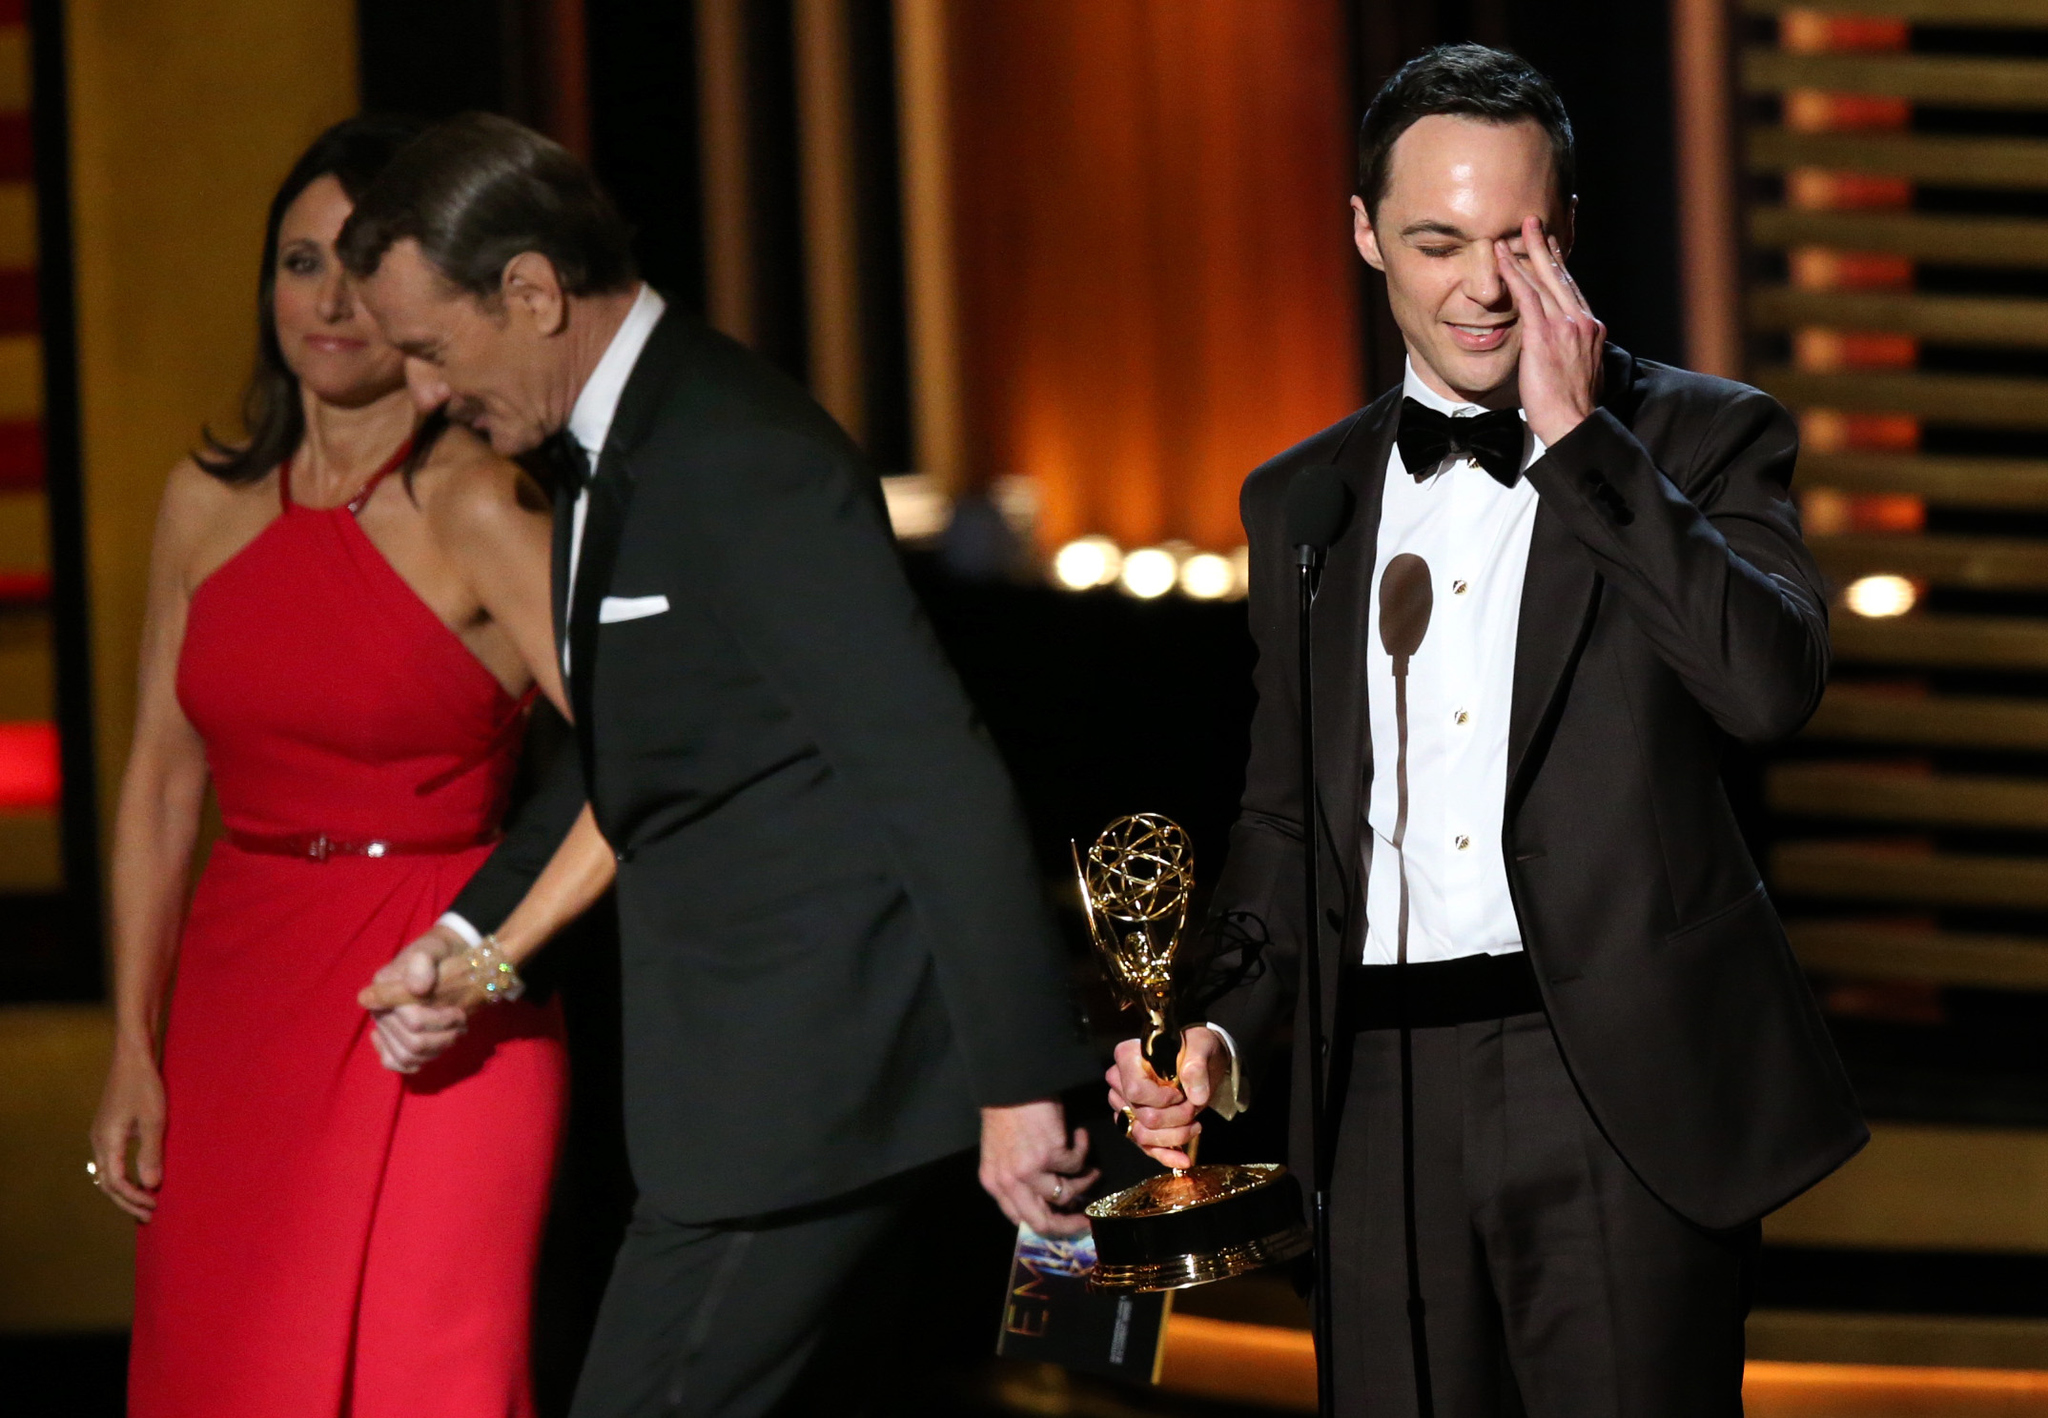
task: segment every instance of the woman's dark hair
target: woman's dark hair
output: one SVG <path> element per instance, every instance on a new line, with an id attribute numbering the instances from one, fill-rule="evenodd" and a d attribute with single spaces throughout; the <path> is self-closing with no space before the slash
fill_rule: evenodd
<path id="1" fill-rule="evenodd" d="M 359 201 L 337 244 L 344 265 L 360 279 L 374 274 L 387 251 L 400 240 L 415 240 L 429 263 L 453 286 L 486 301 L 497 298 L 505 265 L 522 253 L 535 252 L 550 260 L 564 291 L 575 297 L 625 290 L 637 280 L 628 228 L 588 167 L 559 145 L 506 117 L 470 112 L 433 126 L 394 161 Z"/>
<path id="2" fill-rule="evenodd" d="M 292 167 L 272 200 L 267 219 L 258 287 L 258 344 L 255 368 L 242 400 L 242 417 L 247 440 L 239 445 L 225 442 L 208 429 L 201 430 L 205 446 L 194 455 L 202 469 L 231 485 L 257 481 L 296 450 L 306 431 L 298 381 L 285 359 L 275 325 L 275 294 L 280 228 L 285 213 L 303 192 L 321 177 L 335 177 L 352 202 L 357 201 L 400 150 L 423 130 L 421 124 L 393 117 L 359 116 L 342 121 L 322 133 Z"/>
<path id="3" fill-rule="evenodd" d="M 1365 114 L 1360 128 L 1357 194 L 1374 220 L 1387 188 L 1390 157 L 1395 142 L 1419 119 L 1436 115 L 1462 115 L 1501 125 L 1531 120 L 1549 137 L 1559 195 L 1568 200 L 1575 192 L 1575 141 L 1569 117 L 1552 83 L 1515 53 L 1464 42 L 1434 47 L 1407 63 L 1382 85 Z"/>

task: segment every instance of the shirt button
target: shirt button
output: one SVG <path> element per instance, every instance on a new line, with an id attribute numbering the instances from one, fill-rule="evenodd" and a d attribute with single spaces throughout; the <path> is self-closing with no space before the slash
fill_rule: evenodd
<path id="1" fill-rule="evenodd" d="M 1454 722 L 1459 725 L 1463 725 L 1467 723 L 1470 717 L 1468 712 L 1461 709 L 1455 712 L 1454 717 Z"/>
<path id="2" fill-rule="evenodd" d="M 1461 851 L 1468 849 L 1470 844 L 1470 837 L 1461 834 L 1454 839 L 1456 848 Z"/>
<path id="3" fill-rule="evenodd" d="M 1468 585 L 1467 581 L 1461 579 L 1453 581 L 1453 590 L 1454 594 L 1462 595 L 1466 593 L 1468 589 Z"/>

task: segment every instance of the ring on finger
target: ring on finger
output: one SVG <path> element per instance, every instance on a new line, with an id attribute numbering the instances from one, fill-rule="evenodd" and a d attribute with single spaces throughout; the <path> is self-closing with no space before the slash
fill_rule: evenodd
<path id="1" fill-rule="evenodd" d="M 1137 1119 L 1134 1107 L 1126 1105 L 1121 1111 L 1123 1134 L 1127 1139 L 1131 1136 L 1137 1124 Z"/>
<path id="2" fill-rule="evenodd" d="M 1065 1189 L 1065 1179 L 1055 1175 L 1052 1196 L 1052 1200 L 1056 1205 L 1064 1201 Z"/>

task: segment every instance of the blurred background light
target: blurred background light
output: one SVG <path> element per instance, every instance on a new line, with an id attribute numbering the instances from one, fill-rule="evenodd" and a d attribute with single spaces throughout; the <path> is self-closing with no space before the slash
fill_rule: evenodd
<path id="1" fill-rule="evenodd" d="M 1229 558 L 1212 552 L 1201 552 L 1190 556 L 1182 563 L 1179 575 L 1180 590 L 1191 598 L 1199 600 L 1223 600 L 1238 594 L 1240 585 L 1236 568 Z"/>
<path id="2" fill-rule="evenodd" d="M 1173 588 L 1179 576 L 1179 564 L 1172 552 L 1160 547 L 1148 547 L 1131 552 L 1123 560 L 1120 579 L 1123 590 L 1141 599 L 1157 598 Z"/>
<path id="3" fill-rule="evenodd" d="M 1053 564 L 1054 575 L 1059 584 L 1071 590 L 1084 590 L 1110 584 L 1118 578 L 1124 559 L 1120 548 L 1108 536 L 1090 535 L 1069 542 L 1056 553 Z"/>
<path id="4" fill-rule="evenodd" d="M 1894 574 L 1876 574 L 1862 577 L 1850 583 L 1844 594 L 1844 600 L 1849 610 L 1858 615 L 1873 618 L 1883 618 L 1902 615 L 1911 610 L 1918 600 L 1918 592 L 1912 581 Z"/>

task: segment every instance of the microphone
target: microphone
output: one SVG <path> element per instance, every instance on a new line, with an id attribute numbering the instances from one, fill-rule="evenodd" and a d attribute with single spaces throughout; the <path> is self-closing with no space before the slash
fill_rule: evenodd
<path id="1" fill-rule="evenodd" d="M 1402 1194 L 1410 1340 L 1419 1418 L 1433 1418 L 1435 1410 L 1426 1331 L 1424 1300 L 1420 1284 L 1414 1144 L 1414 1104 L 1412 1034 L 1406 1010 L 1405 973 L 1408 963 L 1410 894 L 1405 862 L 1405 838 L 1409 823 L 1409 713 L 1406 689 L 1411 661 L 1426 636 L 1433 607 L 1431 572 L 1424 558 L 1405 552 L 1389 560 L 1379 585 L 1379 636 L 1392 661 L 1397 745 L 1397 814 L 1391 841 L 1399 874 L 1395 987 L 1399 1017 L 1399 1062 Z"/>
<path id="2" fill-rule="evenodd" d="M 1315 565 L 1348 524 L 1353 506 L 1353 493 L 1335 465 L 1312 465 L 1303 469 L 1288 487 L 1284 512 L 1287 544 L 1296 549 L 1299 565 Z"/>

